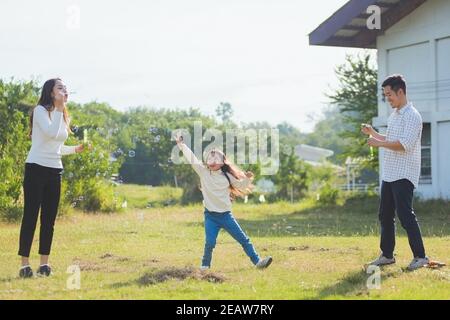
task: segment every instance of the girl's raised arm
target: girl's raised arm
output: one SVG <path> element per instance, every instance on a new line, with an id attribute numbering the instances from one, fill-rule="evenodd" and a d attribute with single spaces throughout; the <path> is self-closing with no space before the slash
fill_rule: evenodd
<path id="1" fill-rule="evenodd" d="M 205 171 L 206 167 L 204 165 L 195 155 L 190 149 L 183 141 L 181 137 L 178 137 L 176 140 L 178 146 L 183 153 L 184 157 L 197 173 L 197 174 L 201 175 Z"/>

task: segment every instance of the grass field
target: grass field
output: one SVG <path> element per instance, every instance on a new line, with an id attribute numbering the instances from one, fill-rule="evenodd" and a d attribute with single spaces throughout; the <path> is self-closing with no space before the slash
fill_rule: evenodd
<path id="1" fill-rule="evenodd" d="M 2 270 L 0 277 L 0 299 L 388 299 L 450 299 L 450 271 L 448 267 L 407 272 L 405 268 L 412 258 L 404 231 L 398 226 L 396 257 L 398 263 L 381 270 L 381 289 L 368 289 L 366 283 L 369 276 L 362 266 L 378 254 L 377 199 L 373 198 L 348 201 L 344 206 L 318 207 L 309 201 L 293 204 L 285 203 L 254 205 L 236 204 L 234 210 L 235 215 L 249 235 L 261 255 L 273 255 L 274 261 L 268 270 L 260 271 L 253 267 L 241 248 L 228 234 L 221 231 L 214 254 L 212 270 L 204 273 L 198 272 L 203 246 L 202 206 L 137 209 L 145 193 L 157 192 L 145 187 L 126 187 L 128 202 L 137 203 L 124 213 L 107 215 L 84 214 L 80 212 L 60 218 L 57 222 L 51 260 L 54 270 L 53 277 L 22 280 L 17 277 L 19 259 L 17 255 L 19 224 L 0 224 L 0 263 Z M 416 208 L 421 224 L 428 255 L 432 258 L 449 263 L 450 257 L 450 218 L 449 203 L 435 202 L 417 203 Z M 80 269 L 80 290 L 70 290 L 66 283 L 73 281 L 73 275 L 66 272 L 70 265 L 77 265 Z M 38 240 L 35 236 L 32 258 L 34 269 L 39 262 L 37 252 Z M 133 199 L 133 193 L 141 200 Z"/>

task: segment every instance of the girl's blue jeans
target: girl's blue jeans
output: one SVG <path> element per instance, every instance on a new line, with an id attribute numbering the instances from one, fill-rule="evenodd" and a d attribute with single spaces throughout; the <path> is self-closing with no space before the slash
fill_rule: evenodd
<path id="1" fill-rule="evenodd" d="M 242 245 L 243 249 L 255 266 L 259 262 L 260 258 L 257 253 L 249 238 L 242 229 L 230 211 L 222 213 L 215 212 L 211 212 L 205 208 L 204 214 L 205 218 L 204 224 L 205 226 L 205 238 L 206 238 L 203 258 L 202 261 L 202 266 L 210 267 L 212 258 L 212 252 L 215 247 L 218 234 L 221 228 L 225 229 L 238 243 Z"/>

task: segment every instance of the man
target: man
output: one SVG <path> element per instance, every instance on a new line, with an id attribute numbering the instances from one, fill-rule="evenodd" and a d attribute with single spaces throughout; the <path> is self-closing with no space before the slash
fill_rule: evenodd
<path id="1" fill-rule="evenodd" d="M 362 132 L 371 136 L 368 140 L 368 146 L 373 147 L 384 148 L 381 193 L 381 200 L 379 210 L 379 218 L 381 226 L 381 237 L 380 246 L 382 253 L 376 260 L 372 261 L 370 265 L 382 266 L 395 263 L 394 253 L 395 241 L 395 213 L 396 211 L 402 226 L 406 230 L 409 242 L 414 257 L 407 270 L 415 270 L 428 264 L 429 260 L 426 256 L 420 228 L 412 206 L 414 188 L 417 188 L 420 174 L 421 156 L 421 149 L 422 119 L 420 114 L 408 100 L 405 79 L 400 75 L 392 75 L 386 79 L 382 85 L 384 95 L 394 110 L 388 120 L 387 135 L 378 134 L 370 125 L 363 125 Z"/>

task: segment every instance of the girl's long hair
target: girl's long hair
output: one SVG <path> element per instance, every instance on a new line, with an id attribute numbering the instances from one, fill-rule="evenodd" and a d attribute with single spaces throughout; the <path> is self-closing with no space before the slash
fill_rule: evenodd
<path id="1" fill-rule="evenodd" d="M 51 94 L 55 86 L 57 81 L 63 81 L 59 78 L 54 78 L 46 81 L 43 86 L 41 93 L 40 98 L 37 104 L 42 106 L 47 109 L 50 119 L 51 117 L 51 113 L 55 108 Z M 73 133 L 70 129 L 70 119 L 69 114 L 66 108 L 64 108 L 63 115 L 64 120 L 66 125 L 66 127 L 69 133 Z M 35 107 L 31 110 L 30 117 L 30 129 L 29 136 L 31 140 L 33 125 L 33 115 Z"/>
<path id="2" fill-rule="evenodd" d="M 212 153 L 217 153 L 222 157 L 223 163 L 221 170 L 230 182 L 228 175 L 227 174 L 231 175 L 235 178 L 239 180 L 247 178 L 245 172 L 231 162 L 222 151 L 216 149 L 212 149 L 212 150 L 208 152 L 206 160 Z M 232 200 L 234 200 L 239 197 L 243 198 L 247 195 L 251 193 L 255 185 L 251 184 L 245 189 L 235 187 L 230 183 L 230 196 Z"/>

